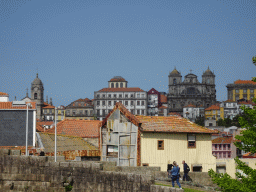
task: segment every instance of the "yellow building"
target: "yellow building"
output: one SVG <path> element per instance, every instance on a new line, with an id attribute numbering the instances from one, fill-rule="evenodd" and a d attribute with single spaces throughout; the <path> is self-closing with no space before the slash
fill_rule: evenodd
<path id="1" fill-rule="evenodd" d="M 209 119 L 217 120 L 221 118 L 221 110 L 223 113 L 223 109 L 220 109 L 222 108 L 218 105 L 213 105 L 205 109 L 205 119 L 211 120 Z"/>
<path id="2" fill-rule="evenodd" d="M 62 106 L 58 106 L 57 109 L 57 121 L 59 122 L 65 119 L 65 107 L 61 105 Z"/>
<path id="3" fill-rule="evenodd" d="M 238 80 L 233 83 L 234 84 L 229 84 L 226 86 L 228 91 L 228 99 L 235 101 L 236 101 L 243 98 L 243 99 L 248 100 L 252 100 L 253 97 L 256 97 L 256 82 L 254 82 L 250 80 Z"/>
<path id="4" fill-rule="evenodd" d="M 210 169 L 216 170 L 216 158 L 212 154 L 212 145 L 211 134 L 216 132 L 214 131 L 200 126 L 186 119 L 179 116 L 171 116 L 167 117 L 161 116 L 135 116 L 125 108 L 122 104 L 118 102 L 113 109 L 102 122 L 101 129 L 101 155 L 103 161 L 116 161 L 118 166 L 153 166 L 160 167 L 162 171 L 166 171 L 168 162 L 176 161 L 183 171 L 182 161 L 185 160 L 193 172 L 206 172 Z"/>

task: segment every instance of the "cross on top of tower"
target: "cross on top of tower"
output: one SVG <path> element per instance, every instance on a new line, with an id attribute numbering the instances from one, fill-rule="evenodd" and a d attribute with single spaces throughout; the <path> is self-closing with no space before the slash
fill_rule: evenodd
<path id="1" fill-rule="evenodd" d="M 193 70 L 190 70 L 190 74 L 192 71 Z"/>

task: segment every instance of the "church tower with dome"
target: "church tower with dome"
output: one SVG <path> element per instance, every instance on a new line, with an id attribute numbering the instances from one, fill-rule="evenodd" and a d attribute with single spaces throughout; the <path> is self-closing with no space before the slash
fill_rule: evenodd
<path id="1" fill-rule="evenodd" d="M 209 68 L 203 73 L 202 78 L 202 83 L 199 82 L 196 75 L 190 72 L 190 73 L 186 75 L 184 80 L 182 83 L 182 77 L 180 72 L 175 67 L 173 71 L 169 73 L 169 89 L 168 98 L 168 112 L 177 112 L 183 115 L 183 107 L 190 104 L 194 105 L 195 107 L 206 108 L 216 103 L 215 75 Z"/>
<path id="2" fill-rule="evenodd" d="M 37 114 L 37 117 L 35 118 L 42 120 L 42 108 L 44 105 L 44 87 L 42 82 L 38 77 L 38 72 L 36 76 L 36 77 L 31 84 L 31 101 L 36 102 L 37 106 L 36 110 Z"/>

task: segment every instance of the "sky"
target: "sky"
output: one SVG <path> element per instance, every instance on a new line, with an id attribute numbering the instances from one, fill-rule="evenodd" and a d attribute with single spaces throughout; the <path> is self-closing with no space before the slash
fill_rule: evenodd
<path id="1" fill-rule="evenodd" d="M 256 68 L 252 63 L 252 57 L 256 55 L 256 42 L 255 38 L 256 18 L 256 0 L 213 0 L 209 1 L 201 0 L 88 0 L 15 0 L 11 1 L 0 0 L 0 92 L 8 93 L 11 101 L 16 97 L 18 101 L 26 96 L 26 87 L 30 91 L 32 81 L 36 78 L 36 72 L 44 85 L 44 96 L 52 97 L 53 105 L 57 106 L 61 105 L 65 106 L 80 98 L 86 98 L 93 99 L 94 92 L 108 86 L 108 81 L 115 76 L 121 76 L 128 81 L 128 87 L 138 87 L 146 91 L 154 88 L 159 91 L 168 92 L 168 74 L 176 67 L 183 77 L 192 71 L 201 83 L 203 72 L 209 67 L 215 74 L 217 101 L 227 100 L 227 90 L 226 85 L 239 79 L 248 80 L 255 76 Z"/>

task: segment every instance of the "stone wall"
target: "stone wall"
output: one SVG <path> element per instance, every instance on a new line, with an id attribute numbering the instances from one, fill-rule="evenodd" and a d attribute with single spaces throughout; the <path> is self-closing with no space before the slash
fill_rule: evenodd
<path id="1" fill-rule="evenodd" d="M 184 190 L 169 187 L 154 185 L 154 176 L 149 174 L 139 174 L 127 171 L 128 172 L 122 172 L 104 171 L 103 166 L 106 169 L 111 167 L 107 162 L 79 162 L 71 161 L 53 162 L 52 157 L 9 155 L 15 153 L 7 150 L 0 150 L 0 191 L 48 191 L 65 191 L 65 185 L 72 186 L 72 192 L 95 191 L 95 192 L 108 191 L 163 191 L 178 192 Z"/>

